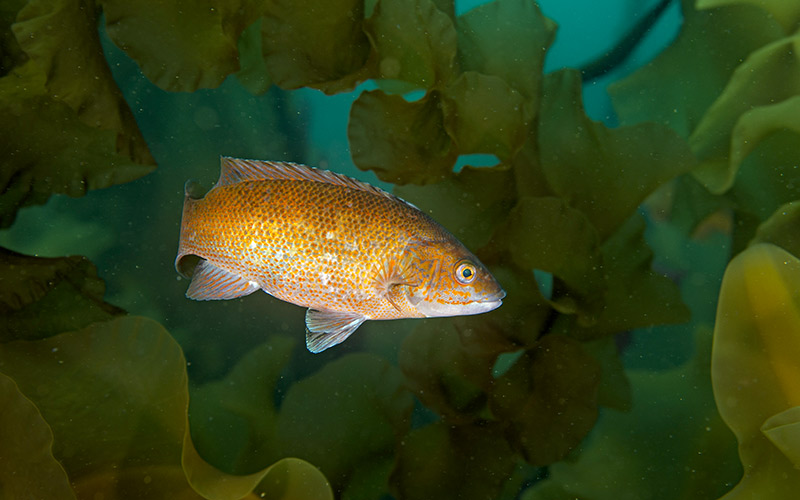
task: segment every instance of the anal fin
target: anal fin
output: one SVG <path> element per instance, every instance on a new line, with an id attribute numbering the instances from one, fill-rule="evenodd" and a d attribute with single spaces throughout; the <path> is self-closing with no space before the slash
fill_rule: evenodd
<path id="1" fill-rule="evenodd" d="M 306 315 L 306 324 L 307 328 L 306 337 L 307 348 L 311 352 L 316 354 L 340 343 L 347 339 L 367 318 L 358 313 L 308 309 Z"/>
<path id="2" fill-rule="evenodd" d="M 247 280 L 238 275 L 231 273 L 213 265 L 207 261 L 203 260 L 195 267 L 191 283 L 186 293 L 186 297 L 196 300 L 221 300 L 238 298 L 252 293 L 260 288 L 259 284 Z"/>

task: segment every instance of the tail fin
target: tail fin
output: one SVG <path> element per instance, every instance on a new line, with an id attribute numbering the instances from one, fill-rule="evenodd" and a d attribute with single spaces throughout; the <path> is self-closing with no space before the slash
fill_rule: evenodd
<path id="1" fill-rule="evenodd" d="M 200 184 L 194 180 L 190 179 L 185 182 L 184 189 L 185 197 L 196 200 L 205 197 L 206 192 Z"/>
<path id="2" fill-rule="evenodd" d="M 205 194 L 200 184 L 192 180 L 188 180 L 185 184 L 184 189 L 185 195 L 181 221 L 178 253 L 176 257 L 175 264 L 176 271 L 184 277 L 190 277 L 194 268 L 198 262 L 198 258 L 188 258 L 194 257 L 193 250 L 186 240 L 186 234 L 187 228 L 191 223 L 193 216 L 193 207 L 197 200 L 201 199 Z"/>

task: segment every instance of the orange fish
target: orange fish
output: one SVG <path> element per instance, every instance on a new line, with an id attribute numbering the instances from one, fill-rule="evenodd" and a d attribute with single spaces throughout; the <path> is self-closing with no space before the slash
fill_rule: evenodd
<path id="1" fill-rule="evenodd" d="M 365 320 L 378 320 L 466 315 L 488 312 L 500 306 L 505 293 L 486 267 L 450 233 L 416 207 L 383 190 L 342 175 L 292 163 L 256 161 L 222 157 L 220 181 L 201 199 L 191 197 L 188 182 L 183 210 L 179 248 L 175 264 L 178 273 L 192 279 L 186 295 L 196 301 L 239 298 L 260 289 L 280 299 L 306 308 L 306 340 L 309 351 L 317 353 L 346 340 Z"/>

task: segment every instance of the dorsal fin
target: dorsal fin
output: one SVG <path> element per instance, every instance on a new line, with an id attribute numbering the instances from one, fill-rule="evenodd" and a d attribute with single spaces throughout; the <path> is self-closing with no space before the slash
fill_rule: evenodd
<path id="1" fill-rule="evenodd" d="M 221 174 L 216 186 L 221 186 L 235 184 L 246 181 L 265 180 L 301 180 L 338 185 L 370 193 L 401 202 L 418 210 L 414 205 L 379 188 L 366 183 L 344 175 L 296 163 L 242 159 L 222 156 L 221 161 Z"/>

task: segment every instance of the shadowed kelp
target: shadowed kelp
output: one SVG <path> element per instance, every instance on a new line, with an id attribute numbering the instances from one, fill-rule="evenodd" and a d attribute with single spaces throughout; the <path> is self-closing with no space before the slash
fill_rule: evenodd
<path id="1" fill-rule="evenodd" d="M 80 0 L 35 0 L 21 7 L 12 26 L 13 17 L 0 19 L 15 37 L 4 37 L 4 42 L 12 45 L 10 52 L 17 57 L 3 59 L 3 72 L 0 81 L 0 209 L 0 227 L 10 226 L 18 209 L 27 205 L 44 203 L 52 193 L 80 196 L 90 189 L 98 189 L 133 180 L 153 170 L 154 162 L 103 56 L 96 28 L 98 16 L 93 3 Z M 58 19 L 58 29 L 52 29 L 53 19 Z"/>

